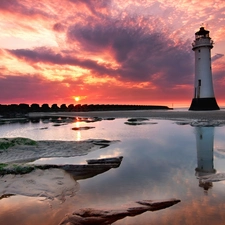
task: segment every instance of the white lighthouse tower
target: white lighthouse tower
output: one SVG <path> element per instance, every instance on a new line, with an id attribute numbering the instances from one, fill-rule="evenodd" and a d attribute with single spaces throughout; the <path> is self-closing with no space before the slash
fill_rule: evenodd
<path id="1" fill-rule="evenodd" d="M 190 106 L 189 110 L 219 110 L 214 94 L 212 77 L 211 62 L 211 50 L 213 47 L 213 42 L 209 36 L 209 31 L 205 30 L 202 26 L 199 31 L 195 33 L 195 39 L 192 45 L 192 49 L 195 53 L 195 72 L 194 93 L 194 97 L 192 100 L 191 106 Z"/>

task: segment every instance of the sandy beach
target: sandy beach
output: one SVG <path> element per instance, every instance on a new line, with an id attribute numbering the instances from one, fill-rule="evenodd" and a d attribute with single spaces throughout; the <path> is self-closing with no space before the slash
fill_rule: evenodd
<path id="1" fill-rule="evenodd" d="M 30 113 L 29 116 L 32 117 L 56 116 L 64 116 L 68 117 L 73 116 L 88 117 L 104 117 L 102 118 L 109 117 L 120 118 L 139 117 L 144 117 L 162 119 L 176 119 L 174 120 L 181 119 L 195 119 L 216 120 L 225 120 L 225 111 L 221 110 L 215 111 L 196 111 L 180 110 L 182 111 L 174 110 L 138 110 L 136 111 L 103 111 L 81 112 L 74 112 L 52 113 Z"/>

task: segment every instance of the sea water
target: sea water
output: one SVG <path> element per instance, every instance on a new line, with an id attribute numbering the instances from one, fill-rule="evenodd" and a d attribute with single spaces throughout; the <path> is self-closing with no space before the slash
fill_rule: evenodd
<path id="1" fill-rule="evenodd" d="M 66 123 L 56 126 L 53 122 L 39 121 L 35 123 L 16 123 L 0 125 L 0 137 L 24 137 L 36 140 L 49 140 L 78 141 L 90 139 L 96 139 L 119 140 L 105 148 L 100 149 L 83 156 L 67 158 L 43 158 L 30 163 L 43 164 L 83 164 L 89 159 L 123 156 L 122 164 L 117 168 L 113 168 L 105 172 L 89 178 L 75 181 L 76 192 L 70 196 L 65 195 L 63 200 L 58 198 L 46 199 L 39 197 L 29 197 L 25 195 L 9 195 L 12 193 L 1 193 L 0 206 L 0 224 L 15 224 L 19 225 L 32 224 L 44 224 L 48 225 L 57 224 L 67 215 L 76 210 L 84 208 L 103 209 L 117 209 L 126 204 L 141 200 L 153 200 L 173 198 L 180 199 L 181 202 L 169 208 L 153 212 L 147 212 L 134 217 L 127 217 L 114 223 L 118 225 L 126 224 L 130 225 L 143 224 L 141 225 L 176 224 L 224 224 L 225 194 L 224 195 L 225 181 L 202 183 L 200 178 L 205 175 L 225 174 L 225 127 L 199 126 L 192 126 L 186 121 L 158 120 L 149 119 L 146 124 L 138 125 L 126 125 L 127 118 L 119 118 L 114 120 L 104 120 L 91 123 L 80 122 Z M 72 130 L 73 127 L 81 127 L 92 125 L 93 129 L 77 131 Z M 63 188 L 67 188 L 64 182 Z"/>

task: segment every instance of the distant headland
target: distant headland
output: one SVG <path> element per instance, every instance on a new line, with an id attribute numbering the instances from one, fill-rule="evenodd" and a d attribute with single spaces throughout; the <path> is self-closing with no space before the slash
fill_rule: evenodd
<path id="1" fill-rule="evenodd" d="M 18 117 L 25 114 L 33 112 L 79 112 L 100 111 L 113 111 L 134 110 L 171 110 L 173 109 L 166 106 L 152 105 L 132 105 L 112 104 L 83 104 L 85 105 L 78 104 L 76 105 L 72 104 L 67 105 L 62 103 L 59 107 L 57 104 L 53 104 L 50 106 L 46 103 L 41 105 L 34 103 L 30 105 L 24 103 L 22 103 L 18 104 L 0 105 L 0 115 L 4 116 L 5 117 Z"/>

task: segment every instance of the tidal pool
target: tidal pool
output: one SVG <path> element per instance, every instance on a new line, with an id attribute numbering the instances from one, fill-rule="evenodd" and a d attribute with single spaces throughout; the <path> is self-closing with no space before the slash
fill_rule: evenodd
<path id="1" fill-rule="evenodd" d="M 211 182 L 203 182 L 201 176 L 225 173 L 225 126 L 218 127 L 206 126 L 191 126 L 187 121 L 157 120 L 148 120 L 146 124 L 140 125 L 126 125 L 127 118 L 97 121 L 93 123 L 77 122 L 54 126 L 53 122 L 41 121 L 34 123 L 17 123 L 0 125 L 0 137 L 24 137 L 36 140 L 51 140 L 78 141 L 90 139 L 120 140 L 107 147 L 96 150 L 82 156 L 63 158 L 43 158 L 29 163 L 42 164 L 84 164 L 89 159 L 123 156 L 122 162 L 118 168 L 113 168 L 89 178 L 75 180 L 69 176 L 55 171 L 43 173 L 41 179 L 46 178 L 47 182 L 44 190 L 38 190 L 38 182 L 27 176 L 21 175 L 18 180 L 26 185 L 27 190 L 13 195 L 5 189 L 4 193 L 0 193 L 0 223 L 9 225 L 44 224 L 48 225 L 59 224 L 65 215 L 82 208 L 107 209 L 116 209 L 125 204 L 140 200 L 153 200 L 173 198 L 180 199 L 181 202 L 169 208 L 153 212 L 147 212 L 134 217 L 127 217 L 114 223 L 116 225 L 133 225 L 140 224 L 144 225 L 173 224 L 224 224 L 225 194 L 224 195 L 225 181 Z M 39 196 L 33 197 L 26 193 L 35 188 L 40 192 Z M 75 127 L 84 127 L 88 125 L 95 128 L 84 130 L 71 130 Z M 58 193 L 47 199 L 43 196 L 43 192 Z M 20 183 L 15 183 L 15 190 Z M 4 176 L 0 181 L 4 183 Z"/>

